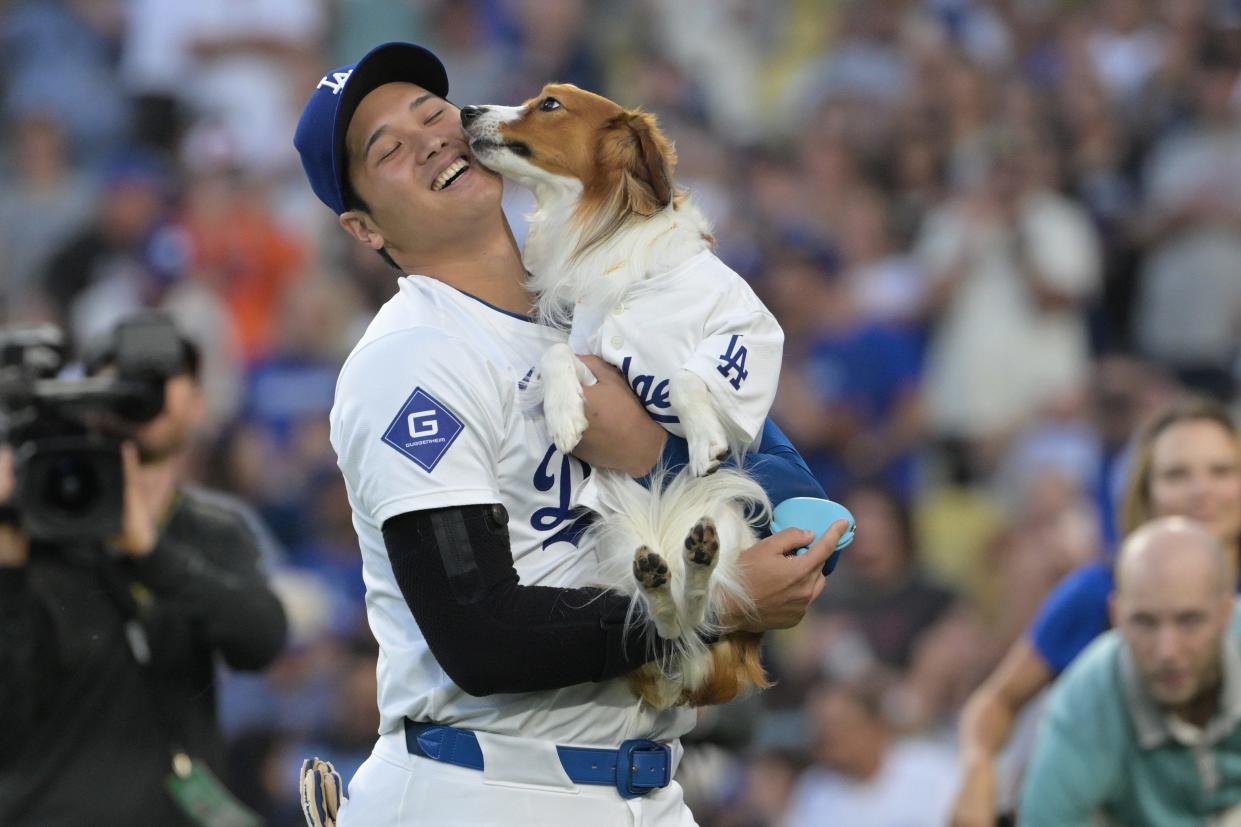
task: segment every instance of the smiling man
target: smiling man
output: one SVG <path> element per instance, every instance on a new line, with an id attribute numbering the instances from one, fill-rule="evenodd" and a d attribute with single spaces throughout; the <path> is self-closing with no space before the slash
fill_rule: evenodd
<path id="1" fill-rule="evenodd" d="M 1116 565 L 1116 587 L 1110 603 L 1114 630 L 1101 637 L 1067 672 L 1053 690 L 1028 772 L 1020 813 L 1021 823 L 1033 827 L 1088 827 L 1100 816 L 1127 827 L 1180 827 L 1241 824 L 1241 649 L 1230 630 L 1235 599 L 1220 543 L 1208 531 L 1185 518 L 1173 517 L 1151 521 L 1126 539 Z"/>
<path id="2" fill-rule="evenodd" d="M 592 465 L 645 475 L 660 456 L 666 439 L 619 375 L 599 361 L 592 365 L 600 381 L 586 389 L 588 428 L 573 457 L 557 452 L 543 419 L 535 369 L 544 350 L 566 334 L 533 321 L 522 258 L 501 210 L 502 180 L 470 160 L 458 109 L 445 99 L 449 82 L 437 57 L 413 44 L 391 43 L 322 78 L 306 106 L 294 139 L 312 188 L 353 238 L 386 256 L 404 274 L 341 370 L 331 417 L 331 438 L 347 488 L 363 558 L 368 620 L 380 647 L 378 674 L 381 733 L 374 751 L 351 781 L 339 825 L 569 825 L 694 824 L 672 775 L 681 754 L 678 738 L 695 724 L 693 709 L 655 710 L 641 702 L 620 677 L 658 653 L 663 645 L 646 622 L 626 631 L 629 598 L 585 586 L 596 579 L 594 552 L 578 546 L 581 490 Z M 755 612 L 719 622 L 756 631 L 794 625 L 824 586 L 822 566 L 847 526 L 841 520 L 801 557 L 787 554 L 814 539 L 812 532 L 786 529 L 747 549 L 743 578 Z"/>

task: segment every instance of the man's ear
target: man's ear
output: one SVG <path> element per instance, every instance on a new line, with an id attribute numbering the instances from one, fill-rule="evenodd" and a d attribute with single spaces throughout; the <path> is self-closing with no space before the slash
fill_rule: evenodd
<path id="1" fill-rule="evenodd" d="M 208 411 L 206 394 L 203 387 L 201 377 L 191 379 L 190 420 L 197 428 L 206 417 Z"/>
<path id="2" fill-rule="evenodd" d="M 1118 628 L 1120 619 L 1117 595 L 1114 590 L 1109 594 L 1107 603 L 1109 620 L 1112 629 Z"/>
<path id="3" fill-rule="evenodd" d="M 340 214 L 339 219 L 340 224 L 345 231 L 359 241 L 375 250 L 382 250 L 385 245 L 385 240 L 376 227 L 371 217 L 365 212 L 358 210 L 350 210 Z"/>

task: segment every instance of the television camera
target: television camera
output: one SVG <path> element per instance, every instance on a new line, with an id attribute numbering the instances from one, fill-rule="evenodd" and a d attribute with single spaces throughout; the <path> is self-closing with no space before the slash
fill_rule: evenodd
<path id="1" fill-rule="evenodd" d="M 0 439 L 13 450 L 16 487 L 12 504 L 24 533 L 33 540 L 52 542 L 104 540 L 118 534 L 122 524 L 124 484 L 120 445 L 137 427 L 157 416 L 163 410 L 165 381 L 183 365 L 184 343 L 170 320 L 154 313 L 129 319 L 118 326 L 96 359 L 107 367 L 94 375 L 75 378 L 62 377 L 67 359 L 64 337 L 55 326 L 0 329 Z"/>

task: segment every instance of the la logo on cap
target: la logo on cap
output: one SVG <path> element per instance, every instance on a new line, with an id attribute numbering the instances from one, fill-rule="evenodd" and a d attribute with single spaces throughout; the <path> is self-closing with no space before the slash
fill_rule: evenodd
<path id="1" fill-rule="evenodd" d="M 332 90 L 333 96 L 340 93 L 353 70 L 348 71 L 332 73 L 331 79 L 326 75 L 322 78 L 315 89 L 327 87 Z"/>

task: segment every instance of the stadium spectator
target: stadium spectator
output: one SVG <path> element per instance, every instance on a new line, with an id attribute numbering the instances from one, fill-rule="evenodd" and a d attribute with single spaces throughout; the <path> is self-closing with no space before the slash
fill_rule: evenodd
<path id="1" fill-rule="evenodd" d="M 220 296 L 227 308 L 245 360 L 251 362 L 270 353 L 284 296 L 302 276 L 307 253 L 298 239 L 283 229 L 266 203 L 257 196 L 252 181 L 244 177 L 235 162 L 222 162 L 222 166 L 204 169 L 189 178 L 181 224 L 189 247 L 188 275 Z"/>
<path id="2" fill-rule="evenodd" d="M 14 146 L 13 178 L 0 194 L 0 258 L 5 262 L 6 278 L 0 285 L 0 316 L 8 303 L 10 311 L 16 318 L 45 316 L 49 311 L 39 305 L 43 289 L 41 280 L 48 257 L 84 226 L 92 216 L 96 195 L 93 185 L 82 172 L 74 166 L 62 121 L 55 115 L 46 112 L 31 114 L 13 121 L 10 128 Z"/>
<path id="3" fill-rule="evenodd" d="M 313 52 L 324 30 L 323 5 L 315 0 L 249 0 L 243 3 L 215 0 L 176 3 L 141 0 L 132 4 L 124 76 L 142 105 L 144 137 L 156 145 L 172 144 L 168 120 L 182 114 L 193 121 L 222 129 L 241 167 L 253 176 L 269 176 L 296 168 L 295 159 L 284 149 L 297 121 L 298 81 L 306 80 L 302 61 Z"/>
<path id="4" fill-rule="evenodd" d="M 926 400 L 931 427 L 940 437 L 961 438 L 988 453 L 1028 416 L 1064 394 L 1077 391 L 1086 379 L 1089 355 L 1082 306 L 1099 287 L 1099 252 L 1096 234 L 1079 207 L 1057 193 L 1039 188 L 1030 180 L 1038 151 L 1025 138 L 999 132 L 991 136 L 980 160 L 979 180 L 957 198 L 928 216 L 918 244 L 918 254 L 930 280 L 930 298 L 935 320 L 926 369 Z"/>
<path id="5" fill-rule="evenodd" d="M 977 675 L 982 664 L 980 640 L 986 638 L 975 611 L 953 591 L 932 579 L 918 559 L 911 516 L 906 504 L 890 489 L 873 484 L 857 486 L 842 500 L 867 531 L 858 535 L 834 576 L 832 600 L 821 602 L 800 641 L 808 650 L 798 656 L 816 670 L 837 681 L 865 681 L 883 690 L 884 711 L 890 722 L 905 731 L 925 728 L 960 703 L 961 685 Z"/>
<path id="6" fill-rule="evenodd" d="M 1236 568 L 1213 532 L 1184 518 L 1163 518 L 1147 524 L 1126 539 L 1119 556 L 1111 612 L 1117 630 L 1105 634 L 1072 666 L 1052 692 L 1028 771 L 1020 809 L 1021 823 L 1033 827 L 1089 827 L 1100 815 L 1116 823 L 1173 827 L 1228 822 L 1241 815 L 1241 787 L 1235 782 L 1241 754 L 1241 645 L 1230 633 L 1235 600 L 1231 582 Z"/>
<path id="7" fill-rule="evenodd" d="M 772 415 L 786 427 L 826 490 L 839 496 L 859 480 L 881 480 L 905 495 L 912 489 L 914 469 L 913 452 L 923 436 L 923 411 L 919 384 L 921 361 L 917 336 L 908 328 L 875 322 L 858 312 L 851 285 L 844 280 L 836 255 L 804 243 L 799 251 L 791 243 L 764 278 L 764 286 L 774 311 L 786 324 L 786 357 L 779 398 Z"/>
<path id="8" fill-rule="evenodd" d="M 997 792 L 994 762 L 1012 730 L 1017 713 L 1080 654 L 1092 640 L 1108 628 L 1107 597 L 1114 585 L 1111 564 L 1102 561 L 1081 567 L 1057 586 L 1026 636 L 1015 643 L 986 682 L 972 695 L 960 719 L 961 755 L 966 780 L 956 799 L 953 824 L 962 827 L 987 823 L 994 818 Z M 1184 515 L 1202 522 L 1224 549 L 1228 583 L 1237 583 L 1237 562 L 1241 549 L 1241 444 L 1236 427 L 1225 409 L 1206 401 L 1187 400 L 1171 406 L 1147 424 L 1137 441 L 1123 510 L 1123 531 L 1131 532 L 1153 517 Z"/>
<path id="9" fill-rule="evenodd" d="M 839 247 L 844 266 L 842 278 L 849 285 L 856 314 L 860 319 L 919 331 L 925 291 L 923 275 L 914 261 L 894 248 L 891 227 L 893 207 L 881 189 L 871 188 L 856 193 L 844 218 L 839 236 Z"/>
<path id="10" fill-rule="evenodd" d="M 933 582 L 918 565 L 909 513 L 892 491 L 878 486 L 864 486 L 853 489 L 843 500 L 855 517 L 863 513 L 868 519 L 859 522 L 873 528 L 858 536 L 847 559 L 842 562 L 832 600 L 823 603 L 820 610 L 824 617 L 842 619 L 864 637 L 878 662 L 891 669 L 904 670 L 911 666 L 918 638 L 944 618 L 955 602 L 955 595 L 949 590 Z"/>
<path id="11" fill-rule="evenodd" d="M 0 66 L 5 81 L 0 87 L 0 100 L 6 121 L 17 119 L 36 112 L 51 112 L 65 125 L 74 153 L 94 166 L 119 151 L 130 133 L 131 104 L 120 82 L 117 64 L 118 46 L 122 40 L 126 20 L 123 0 L 23 0 L 0 12 L 4 19 L 0 31 Z"/>
<path id="12" fill-rule="evenodd" d="M 108 162 L 104 171 L 101 197 L 90 222 L 52 253 L 39 283 L 43 300 L 53 309 L 53 319 L 65 326 L 72 339 L 80 345 L 106 333 L 119 319 L 157 302 L 162 294 L 184 272 L 186 248 L 172 221 L 172 170 L 160 157 L 142 149 L 124 152 Z"/>
<path id="13" fill-rule="evenodd" d="M 946 819 L 956 772 L 951 752 L 933 743 L 900 737 L 893 732 L 879 710 L 877 697 L 863 689 L 833 686 L 814 693 L 807 706 L 817 763 L 803 775 L 793 794 L 783 827 L 813 827 L 824 824 L 867 825 L 871 827 L 939 827 Z"/>
<path id="14" fill-rule="evenodd" d="M 1223 398 L 1230 398 L 1234 389 L 1233 362 L 1241 352 L 1241 283 L 1234 266 L 1241 254 L 1241 135 L 1234 103 L 1241 63 L 1216 43 L 1204 54 L 1195 79 L 1195 106 L 1191 122 L 1157 143 L 1146 166 L 1144 230 L 1149 251 L 1142 268 L 1135 326 L 1137 340 L 1146 355 L 1172 368 L 1185 383 Z"/>

